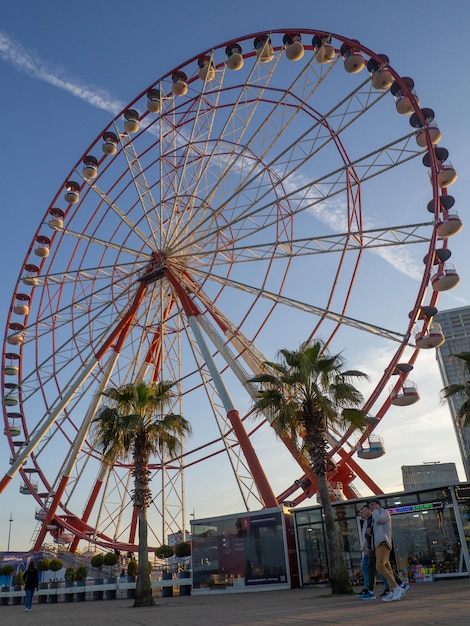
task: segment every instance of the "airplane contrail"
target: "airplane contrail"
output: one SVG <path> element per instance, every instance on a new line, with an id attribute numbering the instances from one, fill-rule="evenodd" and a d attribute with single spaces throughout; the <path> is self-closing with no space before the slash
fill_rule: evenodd
<path id="1" fill-rule="evenodd" d="M 125 104 L 119 101 L 108 91 L 60 76 L 60 72 L 41 59 L 35 51 L 29 50 L 0 30 L 0 58 L 4 61 L 33 78 L 47 83 L 65 91 L 97 108 L 101 109 L 116 115 L 124 108 Z"/>

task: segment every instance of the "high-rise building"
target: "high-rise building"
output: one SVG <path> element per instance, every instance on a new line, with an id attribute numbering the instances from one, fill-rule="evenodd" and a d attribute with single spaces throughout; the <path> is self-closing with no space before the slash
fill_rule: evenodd
<path id="1" fill-rule="evenodd" d="M 434 318 L 434 321 L 440 323 L 446 342 L 436 350 L 437 359 L 444 387 L 451 384 L 462 384 L 465 380 L 466 373 L 461 360 L 452 357 L 451 355 L 462 352 L 470 352 L 470 306 L 466 306 L 444 311 L 439 311 Z M 457 425 L 456 414 L 458 409 L 466 398 L 458 394 L 448 399 L 457 439 L 467 479 L 470 480 L 470 426 Z"/>
<path id="2" fill-rule="evenodd" d="M 404 491 L 411 491 L 436 487 L 443 487 L 459 483 L 459 479 L 455 463 L 427 462 L 420 465 L 401 466 Z"/>

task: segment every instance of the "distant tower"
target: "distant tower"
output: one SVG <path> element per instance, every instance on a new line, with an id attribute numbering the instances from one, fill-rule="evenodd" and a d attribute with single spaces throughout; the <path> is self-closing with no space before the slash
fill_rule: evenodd
<path id="1" fill-rule="evenodd" d="M 462 352 L 470 352 L 470 305 L 445 311 L 439 311 L 434 318 L 436 322 L 440 323 L 446 340 L 444 344 L 436 349 L 436 355 L 444 387 L 450 384 L 460 384 L 464 382 L 465 376 L 463 365 L 459 359 L 450 358 L 451 354 Z M 456 413 L 464 398 L 457 396 L 448 399 L 448 401 L 459 447 L 467 479 L 470 480 L 470 426 L 458 427 L 456 421 Z"/>

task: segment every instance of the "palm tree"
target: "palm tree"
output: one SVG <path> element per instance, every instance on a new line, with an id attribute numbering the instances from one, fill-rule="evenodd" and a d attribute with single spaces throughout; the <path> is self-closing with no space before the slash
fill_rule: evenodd
<path id="1" fill-rule="evenodd" d="M 343 371 L 344 362 L 340 354 L 328 355 L 321 340 L 314 340 L 297 351 L 279 350 L 280 362 L 265 362 L 266 371 L 252 378 L 250 382 L 262 384 L 253 406 L 256 413 L 268 414 L 275 430 L 279 436 L 287 436 L 298 442 L 299 450 L 304 454 L 317 479 L 319 493 L 324 513 L 329 559 L 329 572 L 333 594 L 353 593 L 349 576 L 342 554 L 340 540 L 336 528 L 327 477 L 328 451 L 328 425 L 341 430 L 351 427 L 364 429 L 365 421 L 363 412 L 358 408 L 363 403 L 363 395 L 353 386 L 352 381 L 357 378 L 367 378 L 366 374 L 355 370 Z"/>
<path id="2" fill-rule="evenodd" d="M 466 380 L 459 384 L 451 384 L 445 387 L 441 391 L 441 395 L 443 399 L 446 399 L 457 395 L 458 400 L 463 399 L 462 404 L 456 409 L 456 419 L 458 427 L 459 425 L 470 426 L 470 352 L 460 352 L 449 356 L 463 360 L 463 369 Z"/>
<path id="3" fill-rule="evenodd" d="M 147 509 L 151 500 L 151 492 L 149 486 L 149 459 L 151 455 L 170 456 L 176 455 L 180 451 L 182 437 L 191 433 L 190 423 L 181 416 L 171 413 L 163 416 L 164 410 L 171 398 L 170 390 L 173 384 L 167 382 L 153 383 L 138 382 L 127 384 L 119 388 L 108 388 L 102 394 L 111 401 L 110 406 L 103 406 L 99 411 L 95 420 L 95 433 L 97 446 L 103 453 L 105 462 L 112 464 L 116 459 L 129 460 L 133 463 L 134 491 L 132 495 L 134 504 L 138 514 L 138 572 L 134 607 L 154 606 L 148 567 L 148 542 Z"/>

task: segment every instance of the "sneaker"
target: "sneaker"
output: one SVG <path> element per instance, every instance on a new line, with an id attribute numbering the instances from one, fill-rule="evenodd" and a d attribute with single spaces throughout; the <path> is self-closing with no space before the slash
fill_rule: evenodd
<path id="1" fill-rule="evenodd" d="M 404 589 L 405 594 L 404 592 L 403 597 L 407 592 L 409 590 L 410 584 L 408 582 L 404 582 L 399 586 L 403 589 Z"/>
<path id="2" fill-rule="evenodd" d="M 368 591 L 365 587 L 359 594 L 357 594 L 359 597 L 367 593 L 368 593 Z"/>
<path id="3" fill-rule="evenodd" d="M 31 610 L 29 608 L 25 608 L 25 612 L 27 612 Z"/>
<path id="4" fill-rule="evenodd" d="M 382 601 L 389 602 L 394 601 L 394 594 L 390 592 L 386 592 L 388 593 L 383 597 L 382 596 Z"/>
<path id="5" fill-rule="evenodd" d="M 359 596 L 361 600 L 371 600 L 376 599 L 375 595 L 373 592 L 369 591 L 366 592 L 368 593 L 362 594 Z"/>
<path id="6" fill-rule="evenodd" d="M 388 593 L 389 595 L 389 591 L 388 589 L 384 589 L 384 590 L 380 595 L 380 597 L 383 597 L 387 595 Z"/>
<path id="7" fill-rule="evenodd" d="M 405 589 L 400 586 L 397 586 L 393 591 L 393 601 L 400 600 L 406 593 Z"/>

